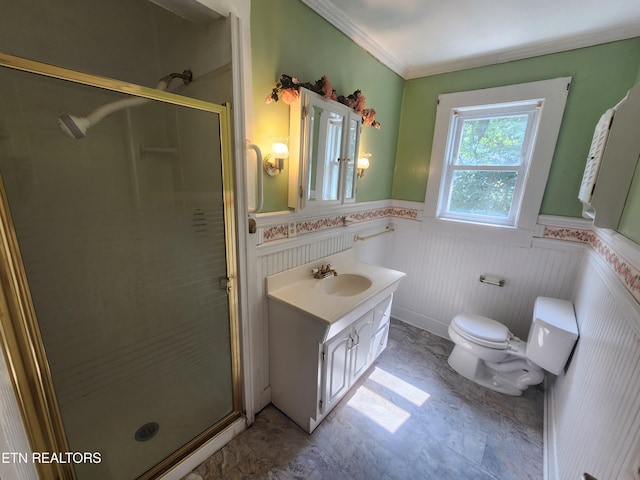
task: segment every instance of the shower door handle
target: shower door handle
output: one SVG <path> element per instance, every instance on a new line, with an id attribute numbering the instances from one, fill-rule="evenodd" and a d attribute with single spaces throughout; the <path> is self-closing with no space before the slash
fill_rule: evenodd
<path id="1" fill-rule="evenodd" d="M 232 279 L 229 277 L 219 277 L 219 286 L 221 290 L 226 290 L 227 294 L 231 293 L 232 285 Z"/>
<path id="2" fill-rule="evenodd" d="M 255 150 L 256 158 L 256 169 L 257 193 L 256 204 L 255 209 L 250 209 L 248 213 L 257 213 L 261 211 L 263 207 L 264 197 L 262 166 L 263 161 L 261 152 L 260 148 L 256 145 L 247 141 L 247 149 Z"/>

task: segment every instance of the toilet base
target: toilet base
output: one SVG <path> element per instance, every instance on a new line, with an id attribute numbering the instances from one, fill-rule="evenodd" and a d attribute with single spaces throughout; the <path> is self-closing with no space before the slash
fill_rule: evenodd
<path id="1" fill-rule="evenodd" d="M 458 373 L 468 379 L 478 384 L 495 391 L 514 396 L 520 396 L 528 386 L 542 382 L 544 375 L 541 369 L 534 367 L 533 371 L 520 368 L 518 370 L 506 372 L 499 372 L 491 368 L 481 359 L 456 345 L 453 350 L 448 360 L 449 365 Z"/>

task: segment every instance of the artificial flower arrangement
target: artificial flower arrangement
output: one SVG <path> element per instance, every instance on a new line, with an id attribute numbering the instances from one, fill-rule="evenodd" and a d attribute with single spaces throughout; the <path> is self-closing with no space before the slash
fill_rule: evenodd
<path id="1" fill-rule="evenodd" d="M 270 103 L 281 99 L 285 104 L 289 105 L 297 100 L 300 95 L 299 91 L 300 87 L 306 88 L 322 96 L 327 99 L 337 101 L 347 106 L 362 115 L 362 121 L 364 125 L 380 128 L 380 123 L 375 120 L 376 112 L 373 108 L 365 108 L 365 97 L 358 89 L 348 96 L 338 95 L 325 74 L 322 78 L 313 83 L 300 83 L 298 79 L 285 74 L 282 74 L 276 85 L 272 90 L 271 94 L 266 97 L 265 103 Z"/>

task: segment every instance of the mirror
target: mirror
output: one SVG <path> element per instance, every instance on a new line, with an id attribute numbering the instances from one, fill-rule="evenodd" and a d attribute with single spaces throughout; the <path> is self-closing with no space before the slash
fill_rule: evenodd
<path id="1" fill-rule="evenodd" d="M 347 151 L 347 159 L 345 169 L 345 200 L 355 199 L 355 194 L 356 168 L 358 156 L 359 135 L 360 127 L 360 121 L 356 119 L 350 119 L 349 124 Z"/>
<path id="2" fill-rule="evenodd" d="M 311 140 L 310 144 L 307 195 L 307 201 L 324 200 L 338 200 L 339 188 L 340 158 L 343 133 L 342 129 L 344 121 L 344 116 L 332 111 L 311 105 L 310 110 L 310 122 Z"/>
<path id="3" fill-rule="evenodd" d="M 328 100 L 306 89 L 301 89 L 300 104 L 291 106 L 291 145 L 289 191 L 289 206 L 297 210 L 317 206 L 339 205 L 355 201 L 356 188 L 356 166 L 360 134 L 361 117 L 347 107 L 337 102 Z"/>

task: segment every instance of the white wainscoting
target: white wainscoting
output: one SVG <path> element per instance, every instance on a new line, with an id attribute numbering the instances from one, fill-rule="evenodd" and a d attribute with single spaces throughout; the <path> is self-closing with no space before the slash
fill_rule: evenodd
<path id="1" fill-rule="evenodd" d="M 448 337 L 447 328 L 452 318 L 459 313 L 475 313 L 490 317 L 506 325 L 515 334 L 526 339 L 529 330 L 535 298 L 541 295 L 570 300 L 578 268 L 585 248 L 583 244 L 545 239 L 535 239 L 532 248 L 503 245 L 457 237 L 432 234 L 414 223 L 399 220 L 394 222 L 395 232 L 394 243 L 387 266 L 408 273 L 395 295 L 392 315 L 396 318 L 444 337 Z M 505 283 L 502 288 L 479 282 L 480 274 L 504 279 Z"/>
<path id="2" fill-rule="evenodd" d="M 640 394 L 640 307 L 611 269 L 594 250 L 589 249 L 579 274 L 573 299 L 581 337 L 565 372 L 550 382 L 548 423 L 549 480 L 579 479 L 585 471 L 599 479 L 640 479 Z"/>

